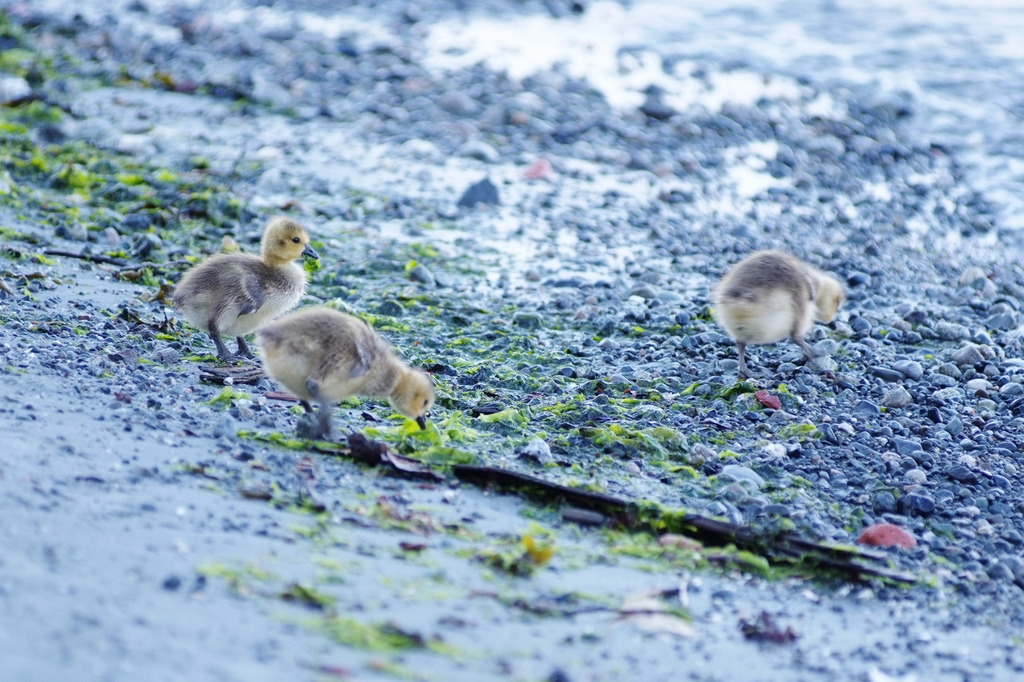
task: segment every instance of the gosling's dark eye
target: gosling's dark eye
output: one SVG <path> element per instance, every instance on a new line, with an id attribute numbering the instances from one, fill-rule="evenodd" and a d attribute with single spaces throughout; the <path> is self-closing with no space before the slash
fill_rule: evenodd
<path id="1" fill-rule="evenodd" d="M 296 237 L 292 237 L 291 241 L 296 244 L 300 243 L 300 238 Z"/>

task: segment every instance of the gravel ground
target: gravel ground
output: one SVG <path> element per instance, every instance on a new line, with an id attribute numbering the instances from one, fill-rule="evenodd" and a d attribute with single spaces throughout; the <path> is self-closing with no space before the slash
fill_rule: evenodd
<path id="1" fill-rule="evenodd" d="M 854 25 L 864 11 L 812 6 L 801 19 L 782 9 L 685 12 L 688 29 L 654 34 L 662 4 L 428 3 L 385 2 L 370 8 L 305 1 L 286 10 L 242 1 L 212 13 L 191 5 L 137 2 L 75 8 L 49 2 L 3 3 L 4 174 L 0 176 L 0 425 L 4 555 L 0 557 L 0 646 L 18 679 L 438 679 L 951 680 L 1016 679 L 1021 673 L 1024 512 L 1024 369 L 1020 313 L 1024 292 L 1011 145 L 1020 116 L 1000 76 L 1022 66 L 973 47 L 979 32 L 954 5 L 928 17 L 908 11 L 880 37 L 846 37 L 853 55 L 874 54 L 856 75 L 826 59 L 772 61 L 756 41 L 730 60 L 714 36 Z M 306 298 L 363 315 L 437 381 L 439 397 L 429 431 L 419 434 L 377 401 L 349 400 L 334 412 L 340 433 L 361 432 L 446 473 L 444 479 L 405 478 L 331 454 L 341 446 L 295 440 L 296 411 L 267 380 L 224 387 L 199 379 L 213 344 L 177 319 L 163 297 L 193 259 L 217 249 L 226 234 L 253 249 L 267 215 L 283 211 L 305 222 L 321 255 Z M 808 363 L 792 343 L 751 349 L 752 382 L 736 384 L 736 349 L 710 316 L 708 288 L 749 250 L 783 247 L 842 279 L 850 296 L 836 323 L 808 335 L 820 355 Z M 749 548 L 682 545 L 658 532 L 632 532 L 604 517 L 594 526 L 571 521 L 560 504 L 460 482 L 450 466 L 471 461 L 670 510 L 681 509 L 753 528 L 767 540 Z M 914 576 L 915 585 L 835 574 L 812 562 L 783 562 L 769 542 L 780 530 L 843 547 L 880 521 L 906 528 L 917 546 L 881 552 L 885 568 Z M 534 32 L 535 57 L 550 57 L 543 31 L 585 32 L 610 17 L 623 23 L 623 49 L 591 51 L 589 78 L 569 60 L 525 70 L 476 50 L 497 21 L 511 33 Z M 919 77 L 931 41 L 960 29 L 947 72 L 915 89 L 879 86 L 864 71 Z M 969 137 L 981 114 L 961 116 L 954 82 L 975 69 L 985 74 L 962 88 L 978 108 L 999 107 L 980 140 Z M 754 394 L 760 389 L 780 401 L 774 410 Z"/>

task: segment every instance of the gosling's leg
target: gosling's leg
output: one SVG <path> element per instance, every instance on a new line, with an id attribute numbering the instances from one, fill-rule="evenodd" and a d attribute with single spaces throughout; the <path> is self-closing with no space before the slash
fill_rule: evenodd
<path id="1" fill-rule="evenodd" d="M 236 337 L 237 347 L 237 354 L 240 356 L 251 359 L 254 359 L 254 355 L 249 348 L 246 342 L 242 336 Z"/>
<path id="2" fill-rule="evenodd" d="M 307 392 L 313 400 L 318 401 L 319 409 L 315 414 L 309 402 L 304 400 L 300 402 L 307 411 L 299 420 L 297 424 L 297 433 L 300 437 L 315 440 L 320 440 L 329 436 L 331 428 L 330 421 L 331 406 L 326 402 L 320 399 L 319 384 L 311 379 L 306 382 Z"/>
<path id="3" fill-rule="evenodd" d="M 209 333 L 216 346 L 219 359 L 224 362 L 229 362 L 232 360 L 232 356 L 223 342 L 215 321 L 211 320 L 208 323 L 208 327 Z"/>
<path id="4" fill-rule="evenodd" d="M 739 341 L 738 340 L 737 345 L 739 361 L 738 374 L 738 381 L 745 381 L 749 376 L 749 374 L 745 358 L 745 351 L 746 343 Z"/>
<path id="5" fill-rule="evenodd" d="M 318 425 L 318 429 L 320 433 L 320 438 L 326 438 L 330 436 L 331 430 L 331 405 L 326 402 L 321 402 L 317 413 Z"/>
<path id="6" fill-rule="evenodd" d="M 806 355 L 808 360 L 813 359 L 815 356 L 813 349 L 810 346 L 803 338 L 802 336 L 798 336 L 794 334 L 791 338 L 794 342 L 800 346 Z"/>

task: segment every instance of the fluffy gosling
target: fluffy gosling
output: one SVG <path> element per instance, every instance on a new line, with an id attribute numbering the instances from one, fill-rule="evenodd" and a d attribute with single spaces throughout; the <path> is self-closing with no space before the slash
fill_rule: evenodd
<path id="1" fill-rule="evenodd" d="M 813 351 L 803 338 L 815 320 L 825 323 L 831 322 L 845 299 L 845 291 L 838 280 L 786 253 L 772 250 L 765 250 L 752 253 L 730 269 L 713 290 L 712 295 L 716 318 L 737 344 L 739 359 L 739 380 L 749 377 L 744 355 L 746 345 L 773 343 L 789 336 L 811 359 Z"/>
<path id="2" fill-rule="evenodd" d="M 395 410 L 426 428 L 426 415 L 435 401 L 435 391 L 431 379 L 426 373 L 408 366 L 395 355 L 389 344 L 362 320 L 327 307 L 309 307 L 286 315 L 262 328 L 257 336 L 266 373 L 297 396 L 308 414 L 313 411 L 309 401 L 320 403 L 315 425 L 307 426 L 300 423 L 300 435 L 314 439 L 326 437 L 330 432 L 331 405 L 351 396 L 386 397 Z"/>
<path id="3" fill-rule="evenodd" d="M 221 339 L 222 335 L 236 337 L 238 356 L 253 357 L 243 337 L 283 313 L 295 307 L 305 293 L 306 277 L 304 269 L 293 261 L 303 256 L 318 258 L 316 251 L 309 246 L 309 235 L 301 225 L 290 218 L 277 217 L 269 221 L 262 236 L 260 256 L 234 251 L 215 254 L 187 272 L 174 290 L 172 303 L 194 327 L 210 334 L 217 348 L 218 357 L 225 362 L 233 358 Z"/>

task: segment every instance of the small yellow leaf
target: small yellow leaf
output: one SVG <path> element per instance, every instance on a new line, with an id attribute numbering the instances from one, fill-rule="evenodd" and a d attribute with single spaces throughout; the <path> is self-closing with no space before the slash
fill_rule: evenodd
<path id="1" fill-rule="evenodd" d="M 523 535 L 523 542 L 526 552 L 537 565 L 543 565 L 550 561 L 554 554 L 554 549 L 551 545 L 543 546 L 539 546 L 535 541 L 533 537 L 529 535 Z"/>

